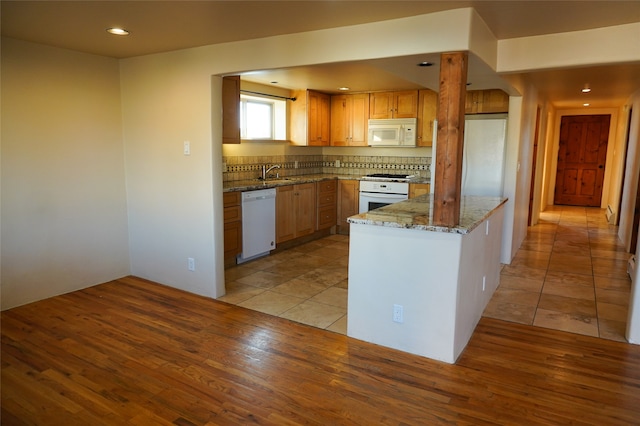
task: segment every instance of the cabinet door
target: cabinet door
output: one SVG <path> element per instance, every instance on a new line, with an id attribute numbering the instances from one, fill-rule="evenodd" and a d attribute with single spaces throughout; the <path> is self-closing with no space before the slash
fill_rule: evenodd
<path id="1" fill-rule="evenodd" d="M 242 252 L 242 221 L 235 221 L 233 222 L 229 222 L 224 224 L 224 258 L 232 258 L 236 256 Z"/>
<path id="2" fill-rule="evenodd" d="M 393 118 L 417 118 L 418 102 L 418 90 L 412 90 L 410 91 L 406 91 L 394 92 L 394 105 Z"/>
<path id="3" fill-rule="evenodd" d="M 372 119 L 383 119 L 392 118 L 393 108 L 393 92 L 378 92 L 370 94 L 369 111 L 369 117 Z"/>
<path id="4" fill-rule="evenodd" d="M 288 185 L 286 186 L 280 186 L 276 188 L 276 243 L 281 243 L 295 238 L 295 222 L 294 199 L 294 185 Z"/>
<path id="5" fill-rule="evenodd" d="M 347 95 L 336 95 L 331 97 L 331 119 L 330 144 L 333 146 L 347 146 L 349 143 L 350 129 L 349 120 L 348 99 Z"/>
<path id="6" fill-rule="evenodd" d="M 421 195 L 428 194 L 429 194 L 430 190 L 430 184 L 410 184 L 409 187 L 409 198 L 414 198 Z"/>
<path id="7" fill-rule="evenodd" d="M 437 93 L 431 90 L 426 89 L 419 91 L 418 125 L 417 132 L 417 146 L 433 146 L 433 139 L 434 123 L 436 119 L 436 115 L 438 103 L 438 97 Z"/>
<path id="8" fill-rule="evenodd" d="M 295 237 L 311 234 L 315 231 L 316 217 L 316 206 L 315 183 L 309 183 L 305 184 L 295 185 L 294 190 L 294 204 L 296 228 L 295 231 Z"/>
<path id="9" fill-rule="evenodd" d="M 223 77 L 222 86 L 222 123 L 223 143 L 231 143 L 240 144 L 240 76 Z"/>
<path id="10" fill-rule="evenodd" d="M 350 135 L 349 146 L 367 146 L 368 123 L 369 115 L 369 94 L 356 94 L 350 96 L 351 100 L 351 114 Z"/>
<path id="11" fill-rule="evenodd" d="M 329 144 L 330 130 L 330 96 L 318 92 L 310 91 L 308 93 L 308 145 L 315 146 L 326 146 Z"/>
<path id="12" fill-rule="evenodd" d="M 359 181 L 355 180 L 339 180 L 338 195 L 338 224 L 342 230 L 348 230 L 349 225 L 346 221 L 348 217 L 358 214 L 359 206 Z"/>

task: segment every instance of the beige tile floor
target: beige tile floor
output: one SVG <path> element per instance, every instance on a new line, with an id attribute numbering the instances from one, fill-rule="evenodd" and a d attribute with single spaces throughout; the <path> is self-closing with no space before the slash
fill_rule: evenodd
<path id="1" fill-rule="evenodd" d="M 310 242 L 288 250 L 227 269 L 225 273 L 227 294 L 219 300 L 339 333 L 346 334 L 347 316 L 348 237 L 343 235 L 332 235 L 321 239 Z"/>
<path id="2" fill-rule="evenodd" d="M 527 237 L 510 265 L 503 265 L 500 285 L 484 312 L 485 316 L 515 322 L 617 340 L 625 341 L 624 336 L 630 290 L 630 280 L 626 272 L 628 255 L 617 239 L 617 228 L 607 224 L 603 209 L 554 206 L 542 213 L 540 223 L 529 229 Z M 225 270 L 227 294 L 219 300 L 336 332 L 346 334 L 347 315 L 348 237 L 341 235 L 334 235 Z"/>
<path id="3" fill-rule="evenodd" d="M 542 213 L 539 224 L 530 228 L 526 238 L 510 265 L 503 265 L 500 285 L 484 312 L 484 316 L 526 324 L 615 340 L 624 341 L 631 283 L 626 271 L 629 255 L 618 239 L 616 227 L 607 224 L 603 209 L 595 208 L 586 208 L 563 206 L 553 206 Z"/>

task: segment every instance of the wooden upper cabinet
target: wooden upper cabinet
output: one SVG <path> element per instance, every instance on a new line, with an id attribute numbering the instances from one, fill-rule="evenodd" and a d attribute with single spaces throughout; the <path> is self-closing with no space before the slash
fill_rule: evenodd
<path id="1" fill-rule="evenodd" d="M 365 93 L 364 94 L 342 95 L 337 95 L 331 96 L 331 136 L 330 140 L 332 146 L 367 146 L 367 129 L 369 114 L 369 94 Z"/>
<path id="2" fill-rule="evenodd" d="M 299 90 L 292 92 L 297 101 L 291 103 L 290 120 L 290 138 L 292 143 L 296 145 L 315 146 L 328 146 L 330 138 L 330 96 L 326 94 L 309 90 Z"/>
<path id="3" fill-rule="evenodd" d="M 370 94 L 369 111 L 369 118 L 374 119 L 405 118 L 417 118 L 418 114 L 418 90 L 409 90 L 409 91 L 375 92 Z"/>
<path id="4" fill-rule="evenodd" d="M 465 113 L 468 114 L 504 113 L 508 113 L 509 105 L 509 96 L 503 91 L 499 89 L 489 89 L 487 90 L 467 91 L 465 103 Z"/>
<path id="5" fill-rule="evenodd" d="M 416 145 L 419 146 L 428 147 L 433 145 L 434 124 L 437 116 L 438 98 L 438 94 L 431 90 L 425 89 L 419 91 L 418 120 L 417 126 Z"/>
<path id="6" fill-rule="evenodd" d="M 240 144 L 240 76 L 228 76 L 223 78 L 222 85 L 222 123 L 223 143 L 236 144 Z"/>

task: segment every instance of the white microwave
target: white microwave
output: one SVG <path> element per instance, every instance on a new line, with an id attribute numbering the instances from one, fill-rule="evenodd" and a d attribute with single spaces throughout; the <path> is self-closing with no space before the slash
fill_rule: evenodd
<path id="1" fill-rule="evenodd" d="M 402 119 L 370 119 L 368 122 L 368 135 L 367 142 L 369 146 L 376 147 L 416 147 L 417 118 L 404 118 Z"/>

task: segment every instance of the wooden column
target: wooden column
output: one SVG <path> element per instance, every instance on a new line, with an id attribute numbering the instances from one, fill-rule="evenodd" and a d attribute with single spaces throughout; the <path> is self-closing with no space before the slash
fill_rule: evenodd
<path id="1" fill-rule="evenodd" d="M 441 54 L 439 98 L 439 106 L 437 116 L 438 122 L 435 176 L 431 176 L 434 185 L 433 221 L 435 225 L 446 226 L 455 226 L 459 224 L 460 209 L 464 127 L 465 123 L 465 106 L 468 54 L 463 52 Z"/>

